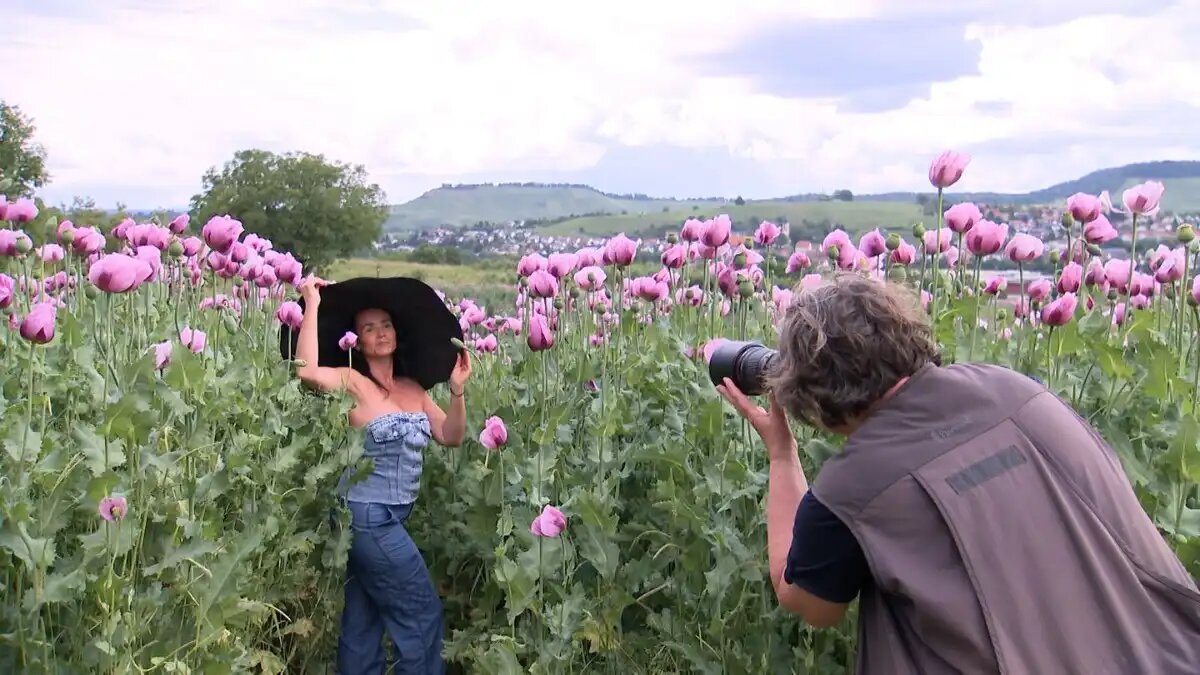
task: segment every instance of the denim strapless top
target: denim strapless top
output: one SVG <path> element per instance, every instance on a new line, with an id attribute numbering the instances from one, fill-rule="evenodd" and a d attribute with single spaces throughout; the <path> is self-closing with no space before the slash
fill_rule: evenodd
<path id="1" fill-rule="evenodd" d="M 363 457 L 373 460 L 374 467 L 365 479 L 345 488 L 355 471 L 352 467 L 346 469 L 339 486 L 348 501 L 390 504 L 410 504 L 417 499 L 423 465 L 423 451 L 432 437 L 428 417 L 422 412 L 396 412 L 382 415 L 369 422 L 365 429 L 364 450 Z"/>

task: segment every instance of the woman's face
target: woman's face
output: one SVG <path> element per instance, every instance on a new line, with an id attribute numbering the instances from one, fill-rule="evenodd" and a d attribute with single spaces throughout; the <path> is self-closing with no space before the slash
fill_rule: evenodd
<path id="1" fill-rule="evenodd" d="M 396 333 L 389 314 L 381 309 L 369 309 L 361 312 L 357 315 L 355 324 L 359 350 L 366 356 L 384 356 L 392 354 L 396 348 Z"/>

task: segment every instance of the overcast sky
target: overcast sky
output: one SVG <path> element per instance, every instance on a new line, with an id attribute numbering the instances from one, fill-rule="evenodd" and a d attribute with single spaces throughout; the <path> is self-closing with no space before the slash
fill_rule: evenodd
<path id="1" fill-rule="evenodd" d="M 1113 165 L 1158 159 L 1200 159 L 1200 0 L 606 0 L 602 2 L 403 0 L 4 0 L 5 37 L 0 42 L 0 96 L 35 116 L 54 181 L 42 194 L 52 203 L 87 194 L 107 208 L 119 201 L 137 208 L 182 206 L 199 188 L 202 173 L 245 147 L 310 151 L 363 165 L 396 203 L 446 182 L 534 180 L 584 182 L 605 190 L 680 196 L 770 196 L 845 188 L 860 192 L 927 189 L 928 160 L 945 147 L 970 152 L 975 160 L 958 188 L 1023 192 Z"/>

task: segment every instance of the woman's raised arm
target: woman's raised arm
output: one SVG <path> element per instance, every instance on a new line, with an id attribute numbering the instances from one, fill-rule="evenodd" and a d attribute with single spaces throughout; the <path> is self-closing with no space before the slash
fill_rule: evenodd
<path id="1" fill-rule="evenodd" d="M 328 283 L 314 276 L 309 276 L 300 286 L 301 294 L 305 301 L 304 313 L 298 338 L 297 359 L 305 363 L 298 369 L 297 373 L 303 383 L 321 390 L 330 391 L 349 387 L 352 370 L 348 368 L 339 368 L 319 367 L 319 349 L 317 335 L 318 311 L 320 300 L 319 288 Z"/>

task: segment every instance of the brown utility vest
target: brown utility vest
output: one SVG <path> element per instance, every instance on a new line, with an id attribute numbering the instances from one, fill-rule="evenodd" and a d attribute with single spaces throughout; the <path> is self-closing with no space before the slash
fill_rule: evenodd
<path id="1" fill-rule="evenodd" d="M 1114 452 L 1071 407 L 1037 382 L 1012 370 L 993 365 L 959 364 L 923 367 L 852 434 L 842 452 L 824 464 L 813 486 L 814 494 L 854 532 L 872 571 L 872 579 L 860 596 L 858 672 L 870 674 L 1006 673 L 1016 675 L 1197 675 L 1200 671 L 1200 591 L 1142 508 Z"/>

